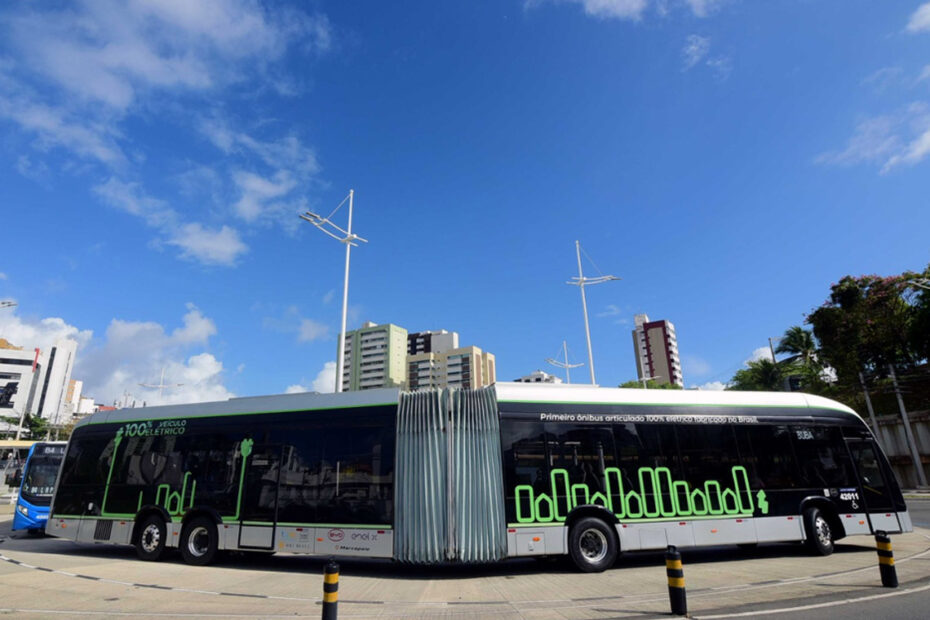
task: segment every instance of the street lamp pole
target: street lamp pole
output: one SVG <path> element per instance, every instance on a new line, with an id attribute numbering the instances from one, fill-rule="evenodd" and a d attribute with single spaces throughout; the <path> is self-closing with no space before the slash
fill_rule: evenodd
<path id="1" fill-rule="evenodd" d="M 563 346 L 562 348 L 564 356 L 564 362 L 553 358 L 547 358 L 546 361 L 555 366 L 565 369 L 566 373 L 566 383 L 570 385 L 570 369 L 582 366 L 582 363 L 574 364 L 569 363 L 567 348 L 567 342 L 563 340 Z"/>
<path id="2" fill-rule="evenodd" d="M 596 384 L 595 374 L 587 308 L 584 287 L 590 284 L 596 284 L 621 279 L 611 275 L 601 276 L 593 278 L 585 278 L 582 270 L 580 242 L 576 240 L 576 250 L 579 273 L 578 277 L 573 277 L 568 284 L 580 286 L 584 317 L 591 382 L 592 386 Z"/>
<path id="3" fill-rule="evenodd" d="M 356 240 L 367 244 L 367 240 L 352 233 L 352 225 L 354 194 L 354 190 L 350 189 L 349 194 L 331 214 L 325 218 L 315 213 L 308 211 L 299 217 L 311 223 L 325 233 L 343 243 L 346 249 L 343 298 L 341 322 L 341 330 L 339 338 L 335 386 L 335 392 L 341 392 L 344 360 L 347 313 L 348 288 L 349 282 L 350 251 Z M 349 204 L 348 225 L 346 230 L 334 224 L 330 219 L 347 200 Z M 336 234 L 327 228 L 334 230 L 340 234 Z"/>

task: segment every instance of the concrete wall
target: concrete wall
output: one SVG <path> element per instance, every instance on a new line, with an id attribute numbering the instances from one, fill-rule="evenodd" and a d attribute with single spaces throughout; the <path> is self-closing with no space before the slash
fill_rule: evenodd
<path id="1" fill-rule="evenodd" d="M 879 425 L 878 438 L 891 463 L 899 482 L 903 488 L 912 489 L 918 487 L 918 481 L 910 451 L 906 439 L 903 423 L 899 413 L 891 415 L 880 415 L 876 416 Z M 910 412 L 908 414 L 926 478 L 930 481 L 930 411 Z"/>

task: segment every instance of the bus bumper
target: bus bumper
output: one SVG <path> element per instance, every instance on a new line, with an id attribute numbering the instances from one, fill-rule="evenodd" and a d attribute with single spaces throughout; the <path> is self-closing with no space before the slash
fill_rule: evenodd
<path id="1" fill-rule="evenodd" d="M 14 513 L 12 530 L 31 530 L 44 531 L 47 523 L 48 515 L 48 510 L 38 510 L 32 507 L 21 504 L 17 504 Z"/>

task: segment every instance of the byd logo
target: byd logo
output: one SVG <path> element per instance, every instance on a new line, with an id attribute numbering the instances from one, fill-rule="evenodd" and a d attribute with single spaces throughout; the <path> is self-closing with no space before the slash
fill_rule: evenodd
<path id="1" fill-rule="evenodd" d="M 328 536 L 331 541 L 335 542 L 339 542 L 344 539 L 345 533 L 340 529 L 333 529 L 328 532 Z"/>

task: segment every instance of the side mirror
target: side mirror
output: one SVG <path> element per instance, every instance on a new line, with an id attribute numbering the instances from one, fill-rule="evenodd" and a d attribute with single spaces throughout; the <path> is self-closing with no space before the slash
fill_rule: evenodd
<path id="1" fill-rule="evenodd" d="M 22 468 L 17 468 L 12 474 L 8 474 L 6 478 L 6 484 L 11 487 L 19 487 L 22 481 Z"/>

